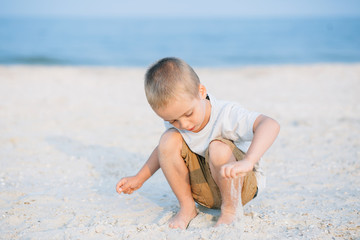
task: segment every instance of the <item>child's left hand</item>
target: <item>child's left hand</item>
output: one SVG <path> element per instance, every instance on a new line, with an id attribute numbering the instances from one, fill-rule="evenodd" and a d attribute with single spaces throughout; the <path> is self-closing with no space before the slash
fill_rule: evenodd
<path id="1" fill-rule="evenodd" d="M 251 161 L 244 159 L 243 160 L 235 162 L 228 163 L 222 166 L 220 170 L 220 173 L 222 177 L 227 178 L 234 178 L 246 176 L 247 173 L 253 170 L 254 166 L 254 165 Z"/>

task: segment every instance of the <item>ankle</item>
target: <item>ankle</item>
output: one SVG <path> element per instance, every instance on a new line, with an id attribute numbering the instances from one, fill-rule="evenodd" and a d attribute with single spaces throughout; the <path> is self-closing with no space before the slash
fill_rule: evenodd
<path id="1" fill-rule="evenodd" d="M 191 215 L 197 215 L 198 211 L 197 213 L 197 210 L 195 206 L 180 206 L 180 208 L 179 212 L 182 212 L 182 214 Z"/>
<path id="2" fill-rule="evenodd" d="M 221 213 L 233 215 L 235 215 L 237 210 L 237 207 L 233 205 L 225 205 L 227 206 L 222 205 L 221 208 Z"/>
<path id="3" fill-rule="evenodd" d="M 180 209 L 196 209 L 196 207 L 195 203 L 193 199 L 189 200 L 180 202 L 179 201 Z"/>

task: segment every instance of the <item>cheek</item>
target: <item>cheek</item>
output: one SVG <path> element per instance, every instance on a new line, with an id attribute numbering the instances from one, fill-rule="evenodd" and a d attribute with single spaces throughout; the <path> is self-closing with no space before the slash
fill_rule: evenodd
<path id="1" fill-rule="evenodd" d="M 179 128 L 181 126 L 177 123 L 179 122 L 176 122 L 174 123 L 171 124 L 176 128 Z"/>
<path id="2" fill-rule="evenodd" d="M 201 112 L 201 114 L 200 114 L 202 119 L 204 119 L 206 114 L 206 103 L 201 106 L 201 109 L 198 110 Z"/>
<path id="3" fill-rule="evenodd" d="M 201 123 L 203 120 L 205 116 L 204 110 L 203 112 L 202 109 L 198 109 L 196 112 L 194 119 L 194 121 L 199 122 L 197 123 Z"/>

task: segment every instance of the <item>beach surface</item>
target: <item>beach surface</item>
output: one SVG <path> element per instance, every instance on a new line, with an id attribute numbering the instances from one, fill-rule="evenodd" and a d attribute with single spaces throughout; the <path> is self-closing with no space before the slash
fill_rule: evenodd
<path id="1" fill-rule="evenodd" d="M 164 129 L 163 123 L 152 111 L 146 101 L 143 86 L 144 68 L 80 67 L 0 66 L 0 239 L 360 239 L 360 64 L 319 64 L 313 65 L 252 67 L 211 69 L 195 69 L 210 93 L 219 99 L 224 99 L 238 102 L 250 110 L 258 111 L 277 120 L 281 126 L 280 136 L 263 158 L 267 179 L 267 187 L 264 192 L 244 207 L 242 219 L 232 226 L 213 228 L 220 211 L 198 207 L 199 213 L 186 230 L 169 230 L 167 222 L 179 209 L 177 201 L 160 170 L 132 195 L 118 195 L 115 190 L 116 183 L 122 177 L 136 174 L 156 145 Z"/>

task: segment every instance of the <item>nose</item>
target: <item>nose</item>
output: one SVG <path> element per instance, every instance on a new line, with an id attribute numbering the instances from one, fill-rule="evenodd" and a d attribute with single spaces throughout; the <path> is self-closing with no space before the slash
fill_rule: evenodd
<path id="1" fill-rule="evenodd" d="M 180 122 L 179 120 L 180 127 L 181 129 L 188 130 L 190 127 L 190 123 L 188 121 L 182 120 Z"/>

